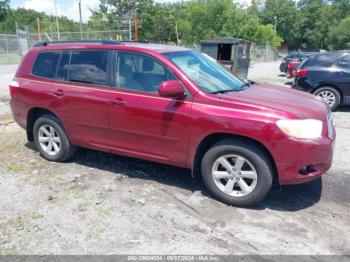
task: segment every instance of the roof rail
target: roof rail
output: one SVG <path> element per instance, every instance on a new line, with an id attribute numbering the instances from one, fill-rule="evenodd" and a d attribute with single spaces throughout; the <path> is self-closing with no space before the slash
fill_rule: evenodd
<path id="1" fill-rule="evenodd" d="M 73 40 L 71 41 L 55 41 L 39 42 L 34 45 L 36 47 L 45 46 L 53 44 L 57 44 L 82 43 L 92 43 L 108 45 L 114 45 L 121 44 L 120 42 L 112 40 Z"/>

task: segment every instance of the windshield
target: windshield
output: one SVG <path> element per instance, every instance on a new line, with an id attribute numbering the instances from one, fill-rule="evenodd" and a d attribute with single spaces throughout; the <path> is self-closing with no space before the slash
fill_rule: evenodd
<path id="1" fill-rule="evenodd" d="M 204 91 L 208 93 L 218 93 L 234 91 L 239 91 L 248 84 L 244 82 L 233 75 L 221 65 L 217 63 L 214 59 L 206 55 L 196 51 L 178 51 L 174 52 L 168 52 L 163 54 L 180 68 L 194 83 Z"/>

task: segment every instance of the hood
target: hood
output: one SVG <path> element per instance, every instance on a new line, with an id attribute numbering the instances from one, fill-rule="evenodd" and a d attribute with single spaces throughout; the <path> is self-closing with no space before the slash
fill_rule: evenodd
<path id="1" fill-rule="evenodd" d="M 308 93 L 277 85 L 265 84 L 259 84 L 255 83 L 248 88 L 244 90 L 237 92 L 224 93 L 219 95 L 221 99 L 227 102 L 233 101 L 241 103 L 253 105 L 264 108 L 287 113 L 296 118 L 313 118 L 323 120 L 325 120 L 325 116 L 331 111 L 328 105 L 314 96 Z"/>

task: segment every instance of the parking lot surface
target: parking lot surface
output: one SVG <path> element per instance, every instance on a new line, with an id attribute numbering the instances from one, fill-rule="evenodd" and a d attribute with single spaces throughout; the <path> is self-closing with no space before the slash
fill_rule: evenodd
<path id="1" fill-rule="evenodd" d="M 350 254 L 350 248 L 350 117 L 350 108 L 342 108 L 334 113 L 337 135 L 333 166 L 322 178 L 303 185 L 275 187 L 263 202 L 252 208 L 237 208 L 225 205 L 211 198 L 204 189 L 200 178 L 192 179 L 188 170 L 105 153 L 81 149 L 70 163 L 53 163 L 42 159 L 32 145 L 26 141 L 25 131 L 12 122 L 9 112 L 7 87 L 16 67 L 1 66 L 0 102 L 0 254 L 208 254 Z M 285 89 L 290 80 L 279 74 L 278 63 L 253 64 L 249 76 L 252 80 L 282 84 Z"/>

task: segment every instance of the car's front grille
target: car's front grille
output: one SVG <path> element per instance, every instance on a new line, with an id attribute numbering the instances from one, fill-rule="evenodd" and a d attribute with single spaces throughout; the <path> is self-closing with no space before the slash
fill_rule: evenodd
<path id="1" fill-rule="evenodd" d="M 327 117 L 328 134 L 328 136 L 331 138 L 335 137 L 334 136 L 334 130 L 333 121 L 333 117 L 332 113 L 329 113 Z"/>

